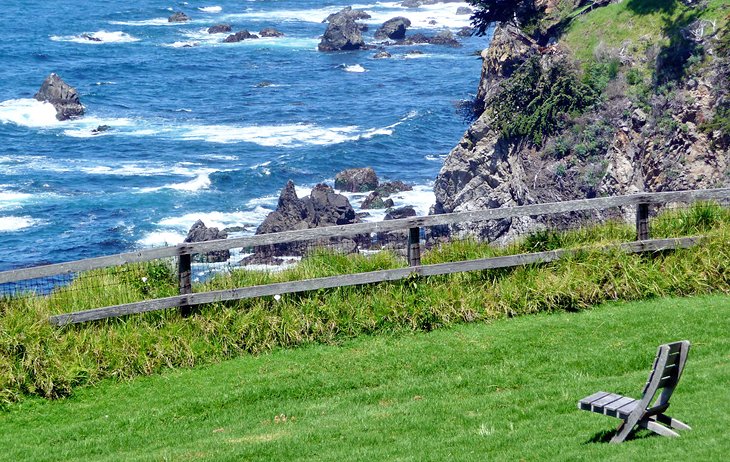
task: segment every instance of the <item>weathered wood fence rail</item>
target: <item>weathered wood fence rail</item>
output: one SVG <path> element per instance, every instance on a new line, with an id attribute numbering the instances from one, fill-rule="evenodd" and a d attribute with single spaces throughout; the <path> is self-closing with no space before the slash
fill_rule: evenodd
<path id="1" fill-rule="evenodd" d="M 637 242 L 619 245 L 620 250 L 627 252 L 643 252 L 686 247 L 696 244 L 698 237 L 650 240 L 649 206 L 704 201 L 730 201 L 730 188 L 706 190 L 649 193 L 578 200 L 438 215 L 292 231 L 204 242 L 183 244 L 57 264 L 0 272 L 0 284 L 53 276 L 73 274 L 90 270 L 173 257 L 178 258 L 178 272 L 181 294 L 177 296 L 52 316 L 50 321 L 57 326 L 181 306 L 185 311 L 190 306 L 207 303 L 403 279 L 414 273 L 425 276 L 523 265 L 532 263 L 553 261 L 564 256 L 569 250 L 561 250 L 431 265 L 420 265 L 420 228 L 531 216 L 532 217 L 586 211 L 595 211 L 623 207 L 636 207 Z M 409 268 L 404 268 L 288 282 L 201 293 L 192 293 L 191 274 L 192 255 L 215 251 L 253 247 L 302 241 L 312 241 L 394 231 L 407 231 Z"/>

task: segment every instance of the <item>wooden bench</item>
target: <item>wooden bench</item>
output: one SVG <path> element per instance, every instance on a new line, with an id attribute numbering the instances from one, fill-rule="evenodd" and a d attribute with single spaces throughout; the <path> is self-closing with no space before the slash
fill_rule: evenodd
<path id="1" fill-rule="evenodd" d="M 691 430 L 689 426 L 668 416 L 665 412 L 669 406 L 669 400 L 681 376 L 690 346 L 690 342 L 685 340 L 659 346 L 652 370 L 642 393 L 642 397 L 638 400 L 613 393 L 603 392 L 598 392 L 584 398 L 577 403 L 579 409 L 598 413 L 618 418 L 623 421 L 619 426 L 615 435 L 611 440 L 612 444 L 623 442 L 636 426 L 648 429 L 660 435 L 675 437 L 680 436 L 674 430 Z M 661 393 L 650 407 L 650 402 L 661 388 Z"/>

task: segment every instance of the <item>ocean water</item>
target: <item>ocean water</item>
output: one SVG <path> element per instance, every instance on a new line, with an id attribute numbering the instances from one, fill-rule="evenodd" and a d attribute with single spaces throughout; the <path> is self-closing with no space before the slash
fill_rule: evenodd
<path id="1" fill-rule="evenodd" d="M 67 0 L 63 2 L 4 0 L 0 29 L 0 270 L 66 261 L 180 242 L 197 218 L 209 226 L 246 228 L 238 234 L 251 233 L 275 206 L 279 192 L 289 178 L 294 181 L 301 197 L 320 181 L 331 184 L 336 173 L 346 168 L 372 166 L 383 180 L 400 180 L 416 185 L 414 191 L 395 196 L 396 205 L 413 204 L 422 215 L 433 202 L 432 183 L 450 149 L 457 143 L 467 126 L 455 109 L 454 102 L 472 97 L 477 88 L 481 63 L 474 53 L 486 46 L 486 38 L 460 38 L 463 48 L 432 46 L 387 47 L 393 58 L 373 60 L 374 50 L 322 54 L 315 49 L 326 26 L 321 20 L 351 3 L 335 0 L 223 0 L 203 2 Z M 373 15 L 364 39 L 372 44 L 375 28 L 391 17 L 402 15 L 414 22 L 408 33 L 434 34 L 446 27 L 455 32 L 469 23 L 468 16 L 454 14 L 461 3 L 445 3 L 407 10 L 394 1 L 354 4 Z M 54 107 L 31 99 L 46 76 L 53 71 L 78 90 L 87 115 L 77 120 L 57 122 Z M 285 33 L 283 38 L 251 40 L 235 44 L 221 43 L 227 34 L 209 35 L 205 29 L 222 21 L 254 33 L 271 26 Z M 167 23 L 172 11 L 183 11 L 193 19 L 187 23 Z M 365 194 L 350 194 L 350 200 L 356 208 Z M 112 127 L 99 135 L 91 132 L 101 124 Z M 370 220 L 382 219 L 383 211 L 374 211 Z M 417 48 L 423 54 L 407 54 Z"/>

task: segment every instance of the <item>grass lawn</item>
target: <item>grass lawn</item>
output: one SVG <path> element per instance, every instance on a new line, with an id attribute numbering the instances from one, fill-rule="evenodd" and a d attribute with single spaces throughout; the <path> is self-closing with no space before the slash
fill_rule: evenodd
<path id="1" fill-rule="evenodd" d="M 237 359 L 210 366 L 137 379 L 124 384 L 109 380 L 77 391 L 72 397 L 58 402 L 29 397 L 0 414 L 0 460 L 384 460 L 620 460 L 721 460 L 730 448 L 727 431 L 730 426 L 730 297 L 718 295 L 608 304 L 580 313 L 541 314 L 458 326 L 433 332 L 359 338 L 337 346 L 314 346 Z M 658 344 L 688 338 L 693 344 L 684 374 L 668 413 L 694 427 L 677 440 L 643 434 L 619 446 L 601 442 L 620 421 L 576 409 L 577 400 L 600 389 L 637 396 L 644 384 Z"/>

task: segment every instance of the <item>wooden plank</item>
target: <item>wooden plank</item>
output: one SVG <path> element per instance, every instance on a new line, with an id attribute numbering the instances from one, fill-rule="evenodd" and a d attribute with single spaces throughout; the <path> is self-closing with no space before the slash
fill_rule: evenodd
<path id="1" fill-rule="evenodd" d="M 178 271 L 179 291 L 180 295 L 185 295 L 192 294 L 192 281 L 191 277 L 192 273 L 192 256 L 189 254 L 181 254 L 178 258 Z M 189 316 L 192 310 L 190 305 L 184 304 L 186 305 L 181 305 L 181 314 L 184 316 Z"/>
<path id="2" fill-rule="evenodd" d="M 40 266 L 15 270 L 0 272 L 0 284 L 36 278 L 67 274 L 114 266 L 122 266 L 128 264 L 148 261 L 163 258 L 177 256 L 179 253 L 176 247 L 164 247 L 101 257 L 97 257 L 71 262 Z"/>
<path id="3" fill-rule="evenodd" d="M 417 266 L 421 266 L 420 238 L 420 228 L 416 227 L 417 228 L 410 228 L 408 238 L 408 256 L 409 266 L 413 267 Z"/>
<path id="4" fill-rule="evenodd" d="M 58 326 L 156 310 L 187 305 L 195 305 L 322 289 L 351 286 L 404 279 L 415 273 L 422 276 L 444 275 L 459 272 L 501 268 L 554 261 L 568 254 L 587 250 L 583 249 L 565 249 L 535 253 L 496 257 L 474 260 L 377 271 L 320 278 L 230 289 L 170 297 L 166 298 L 52 316 L 50 322 Z M 634 253 L 688 247 L 696 244 L 703 237 L 692 237 L 635 242 L 591 248 L 595 251 L 607 251 L 616 249 L 629 253 Z"/>
<path id="5" fill-rule="evenodd" d="M 645 240 L 649 239 L 650 235 L 649 230 L 649 205 L 645 203 L 641 203 L 636 206 L 637 209 L 636 214 L 636 222 L 637 240 Z"/>
<path id="6" fill-rule="evenodd" d="M 632 206 L 642 203 L 648 204 L 681 203 L 710 200 L 730 200 L 730 188 L 708 190 L 649 193 L 578 200 L 475 211 L 416 217 L 394 220 L 291 231 L 196 243 L 189 243 L 166 247 L 93 258 L 71 262 L 0 272 L 0 284 L 56 275 L 67 274 L 107 267 L 148 261 L 185 254 L 200 254 L 218 250 L 226 250 L 301 241 L 319 240 L 382 232 L 402 231 L 409 228 L 424 227 L 529 216 L 536 216 L 592 210 L 601 210 L 624 206 Z"/>
<path id="7" fill-rule="evenodd" d="M 578 403 L 579 409 L 591 411 L 591 404 L 595 401 L 604 397 L 611 393 L 600 391 L 581 399 Z"/>

